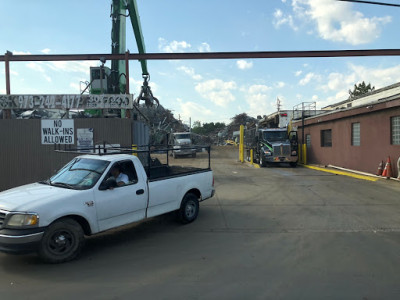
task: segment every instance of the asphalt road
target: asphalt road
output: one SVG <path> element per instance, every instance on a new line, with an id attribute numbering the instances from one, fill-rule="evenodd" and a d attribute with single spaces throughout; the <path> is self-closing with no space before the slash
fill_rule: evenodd
<path id="1" fill-rule="evenodd" d="M 69 263 L 58 265 L 44 265 L 35 255 L 15 256 L 0 254 L 0 299 L 261 299 L 400 299 L 400 183 L 384 181 L 371 182 L 324 173 L 304 168 L 283 167 L 258 169 L 236 162 L 237 155 L 230 146 L 214 151 L 212 165 L 215 174 L 216 196 L 202 204 L 198 219 L 194 223 L 184 226 L 175 222 L 171 214 L 150 219 L 144 222 L 90 238 L 80 259 Z M 183 164 L 189 163 L 192 159 L 181 158 Z"/>

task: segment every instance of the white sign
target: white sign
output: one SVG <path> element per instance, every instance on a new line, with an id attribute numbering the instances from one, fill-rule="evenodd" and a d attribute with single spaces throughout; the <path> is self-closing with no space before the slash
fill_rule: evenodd
<path id="1" fill-rule="evenodd" d="M 77 148 L 80 149 L 86 149 L 84 150 L 80 150 L 83 152 L 90 152 L 92 151 L 87 149 L 89 148 L 93 148 L 94 143 L 93 142 L 93 128 L 78 128 L 77 131 Z"/>
<path id="2" fill-rule="evenodd" d="M 0 95 L 0 109 L 27 109 L 31 110 L 36 109 L 106 109 L 108 108 L 113 109 L 131 109 L 133 106 L 133 95 L 129 94 L 103 94 L 99 95 L 89 94 L 78 95 L 72 94 L 66 95 Z"/>
<path id="3" fill-rule="evenodd" d="M 42 144 L 74 144 L 74 120 L 68 120 L 58 119 L 56 120 L 41 120 L 41 136 Z"/>

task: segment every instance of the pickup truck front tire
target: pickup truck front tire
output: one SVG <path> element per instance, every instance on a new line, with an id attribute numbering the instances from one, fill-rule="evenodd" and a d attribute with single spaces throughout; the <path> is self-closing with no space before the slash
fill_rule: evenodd
<path id="1" fill-rule="evenodd" d="M 187 224 L 192 222 L 197 218 L 199 211 L 199 204 L 198 197 L 192 193 L 187 193 L 184 197 L 182 201 L 181 206 L 178 212 L 178 217 L 180 222 L 184 224 Z"/>
<path id="2" fill-rule="evenodd" d="M 46 229 L 39 247 L 38 253 L 42 260 L 48 263 L 61 263 L 72 260 L 77 257 L 80 253 L 84 243 L 84 233 L 82 228 L 79 223 L 72 219 L 65 218 L 54 222 Z"/>

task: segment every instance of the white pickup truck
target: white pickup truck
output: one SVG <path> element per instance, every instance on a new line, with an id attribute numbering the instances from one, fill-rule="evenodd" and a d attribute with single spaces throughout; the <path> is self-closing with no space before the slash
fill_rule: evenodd
<path id="1" fill-rule="evenodd" d="M 214 196 L 214 178 L 210 167 L 204 169 L 179 167 L 160 163 L 145 170 L 141 162 L 136 156 L 125 154 L 107 155 L 82 155 L 75 158 L 48 180 L 14 188 L 0 193 L 0 251 L 10 253 L 36 251 L 43 260 L 50 263 L 59 263 L 71 260 L 78 256 L 84 243 L 84 237 L 169 212 L 176 211 L 179 218 L 183 223 L 190 223 L 197 218 L 199 211 L 199 202 Z M 115 169 L 125 175 L 125 182 L 117 182 L 112 174 Z"/>

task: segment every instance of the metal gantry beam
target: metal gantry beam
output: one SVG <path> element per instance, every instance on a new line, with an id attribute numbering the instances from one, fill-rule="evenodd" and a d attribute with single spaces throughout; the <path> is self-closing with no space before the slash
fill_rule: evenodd
<path id="1" fill-rule="evenodd" d="M 71 61 L 94 60 L 99 60 L 104 57 L 107 60 L 125 60 L 127 56 L 127 60 L 194 60 L 217 59 L 248 59 L 283 58 L 307 58 L 330 57 L 356 57 L 379 56 L 400 56 L 400 49 L 364 49 L 362 50 L 326 50 L 304 51 L 272 51 L 250 52 L 228 52 L 176 53 L 156 53 L 134 54 L 131 53 L 126 56 L 126 54 L 88 54 L 34 55 L 9 55 L 7 60 L 16 62 L 19 61 Z M 6 61 L 5 55 L 0 55 L 0 61 Z"/>

